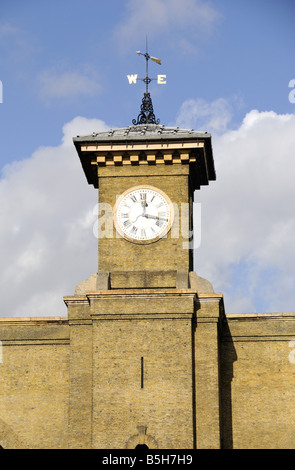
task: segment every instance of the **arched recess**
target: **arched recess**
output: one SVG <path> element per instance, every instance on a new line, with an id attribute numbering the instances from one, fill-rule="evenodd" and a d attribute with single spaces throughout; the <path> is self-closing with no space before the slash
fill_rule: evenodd
<path id="1" fill-rule="evenodd" d="M 144 445 L 148 447 L 148 449 L 158 449 L 158 444 L 155 438 L 154 438 L 146 433 L 148 427 L 144 426 L 137 426 L 138 432 L 138 433 L 134 435 L 129 438 L 126 444 L 126 449 L 134 449 L 138 446 L 142 448 L 142 450 Z"/>
<path id="2" fill-rule="evenodd" d="M 22 447 L 21 443 L 16 434 L 11 428 L 10 426 L 6 424 L 3 420 L 0 419 L 0 446 L 4 449 L 21 449 Z"/>

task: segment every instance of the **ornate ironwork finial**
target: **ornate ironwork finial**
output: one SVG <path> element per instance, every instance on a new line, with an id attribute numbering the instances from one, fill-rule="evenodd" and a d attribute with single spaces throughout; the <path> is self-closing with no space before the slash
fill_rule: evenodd
<path id="1" fill-rule="evenodd" d="M 151 98 L 150 93 L 144 93 L 140 110 L 140 113 L 137 118 L 132 120 L 133 125 L 144 124 L 158 124 L 160 123 L 160 119 L 156 119 L 154 112 Z"/>
<path id="2" fill-rule="evenodd" d="M 148 63 L 150 59 L 160 65 L 161 65 L 161 59 L 156 58 L 149 55 L 148 50 L 148 44 L 146 38 L 146 53 L 144 54 L 139 51 L 135 51 L 139 56 L 141 55 L 145 57 L 146 61 L 146 76 L 143 78 L 138 78 L 138 74 L 128 75 L 127 76 L 130 85 L 131 84 L 135 83 L 139 80 L 143 81 L 146 85 L 146 91 L 142 100 L 141 108 L 140 109 L 140 113 L 137 118 L 132 120 L 133 125 L 144 124 L 159 124 L 161 119 L 156 119 L 154 113 L 153 106 L 150 94 L 148 88 L 149 85 L 152 80 L 157 80 L 157 84 L 166 84 L 166 75 L 158 75 L 157 78 L 150 78 L 148 74 Z"/>

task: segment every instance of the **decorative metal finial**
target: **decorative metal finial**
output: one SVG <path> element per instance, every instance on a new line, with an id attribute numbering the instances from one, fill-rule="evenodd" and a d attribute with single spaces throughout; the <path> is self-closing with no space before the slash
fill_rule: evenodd
<path id="1" fill-rule="evenodd" d="M 146 74 L 145 78 L 138 78 L 138 74 L 131 75 L 127 75 L 128 80 L 130 84 L 136 83 L 138 79 L 142 81 L 146 84 L 146 91 L 142 100 L 141 108 L 140 109 L 140 113 L 137 118 L 132 120 L 133 125 L 144 124 L 159 124 L 161 119 L 156 119 L 153 108 L 151 97 L 148 88 L 149 85 L 152 80 L 157 80 L 157 84 L 166 84 L 166 75 L 158 75 L 157 78 L 150 78 L 148 74 L 148 62 L 150 59 L 160 65 L 161 65 L 161 59 L 156 58 L 149 55 L 148 50 L 148 44 L 146 38 L 146 53 L 144 54 L 139 51 L 135 51 L 139 56 L 141 55 L 145 57 L 146 61 Z"/>

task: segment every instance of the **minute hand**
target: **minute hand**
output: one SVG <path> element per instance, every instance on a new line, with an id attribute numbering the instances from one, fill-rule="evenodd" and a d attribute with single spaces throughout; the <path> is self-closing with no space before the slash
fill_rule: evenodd
<path id="1" fill-rule="evenodd" d="M 153 215 L 149 214 L 144 214 L 144 217 L 149 218 L 162 220 L 167 221 L 168 219 L 166 218 Z"/>

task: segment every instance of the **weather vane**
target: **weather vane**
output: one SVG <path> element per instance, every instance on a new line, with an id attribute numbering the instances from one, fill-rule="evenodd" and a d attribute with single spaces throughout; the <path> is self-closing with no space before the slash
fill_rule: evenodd
<path id="1" fill-rule="evenodd" d="M 138 74 L 128 75 L 127 76 L 129 84 L 136 84 L 137 80 L 143 81 L 146 85 L 146 91 L 142 100 L 141 111 L 137 118 L 132 120 L 133 125 L 144 124 L 159 124 L 160 120 L 155 118 L 151 97 L 149 92 L 148 87 L 152 80 L 157 80 L 157 84 L 166 84 L 166 75 L 157 75 L 157 78 L 150 78 L 148 74 L 148 63 L 150 59 L 160 65 L 161 65 L 161 59 L 156 58 L 149 55 L 148 50 L 148 44 L 146 39 L 146 53 L 144 54 L 139 51 L 135 51 L 139 56 L 141 55 L 145 57 L 146 61 L 146 74 L 145 78 L 138 78 Z"/>

